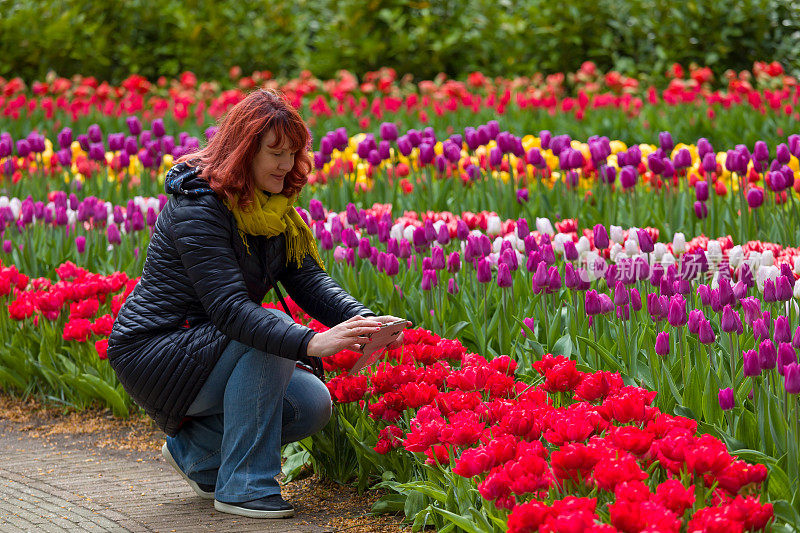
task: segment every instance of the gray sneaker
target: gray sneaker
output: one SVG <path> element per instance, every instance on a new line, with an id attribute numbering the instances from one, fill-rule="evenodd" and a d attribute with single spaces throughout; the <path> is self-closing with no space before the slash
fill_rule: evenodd
<path id="1" fill-rule="evenodd" d="M 258 499 L 246 502 L 236 503 L 225 503 L 215 499 L 214 506 L 217 511 L 253 518 L 285 518 L 294 516 L 295 512 L 294 507 L 283 499 L 280 494 L 274 494 Z"/>
<path id="2" fill-rule="evenodd" d="M 190 486 L 201 498 L 209 500 L 214 499 L 215 487 L 214 485 L 200 484 L 190 479 L 180 468 L 168 449 L 167 443 L 165 441 L 161 451 L 163 456 L 167 463 L 171 465 L 187 482 Z"/>

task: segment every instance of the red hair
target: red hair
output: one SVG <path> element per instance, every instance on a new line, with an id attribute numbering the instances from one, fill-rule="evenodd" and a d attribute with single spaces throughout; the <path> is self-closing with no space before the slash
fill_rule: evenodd
<path id="1" fill-rule="evenodd" d="M 261 147 L 263 136 L 271 130 L 275 133 L 276 141 L 272 147 L 278 147 L 286 140 L 290 150 L 296 151 L 294 166 L 284 179 L 284 187 L 281 193 L 288 197 L 298 194 L 307 182 L 312 163 L 308 153 L 311 137 L 307 127 L 299 114 L 279 91 L 261 89 L 251 93 L 231 109 L 219 123 L 219 128 L 202 150 L 179 157 L 178 162 L 185 161 L 202 169 L 200 175 L 209 182 L 209 186 L 218 194 L 232 202 L 235 196 L 239 196 L 239 207 L 245 207 L 252 202 L 255 189 L 252 164 Z"/>

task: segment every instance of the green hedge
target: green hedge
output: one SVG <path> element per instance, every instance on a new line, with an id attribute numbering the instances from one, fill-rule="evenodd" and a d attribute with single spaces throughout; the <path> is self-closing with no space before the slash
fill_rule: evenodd
<path id="1" fill-rule="evenodd" d="M 305 67 L 321 77 L 331 77 L 341 67 L 359 74 L 385 66 L 423 78 L 431 78 L 441 71 L 458 78 L 475 69 L 491 75 L 527 75 L 536 72 L 575 71 L 584 60 L 594 60 L 601 69 L 615 68 L 625 73 L 663 73 L 672 62 L 704 64 L 719 72 L 727 68 L 750 69 L 754 61 L 780 61 L 794 73 L 800 72 L 800 7 L 791 0 L 686 0 L 678 3 L 665 0 L 575 0 L 565 4 L 546 0 L 296 0 L 292 2 L 269 0 L 165 0 L 161 1 L 133 0 L 0 0 L 0 75 L 42 79 L 50 68 L 61 75 L 83 74 L 118 82 L 134 71 L 153 79 L 160 75 L 172 76 L 189 69 L 204 79 L 225 77 L 230 66 L 239 65 L 244 71 L 269 70 L 282 75 L 295 75 Z"/>

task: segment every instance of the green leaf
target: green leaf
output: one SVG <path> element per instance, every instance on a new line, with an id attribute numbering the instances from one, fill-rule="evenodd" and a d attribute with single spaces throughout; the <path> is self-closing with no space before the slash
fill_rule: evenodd
<path id="1" fill-rule="evenodd" d="M 435 507 L 434 508 L 436 511 L 447 519 L 456 526 L 469 533 L 483 533 L 472 521 L 471 518 L 455 514 L 449 511 Z"/>
<path id="2" fill-rule="evenodd" d="M 402 494 L 394 493 L 390 493 L 383 496 L 377 501 L 373 505 L 371 508 L 371 513 L 376 514 L 395 513 L 404 511 L 406 496 Z"/>
<path id="3" fill-rule="evenodd" d="M 773 466 L 770 470 L 767 482 L 768 484 L 768 493 L 771 500 L 781 500 L 792 501 L 793 495 L 790 481 L 785 472 L 779 466 Z"/>
<path id="4" fill-rule="evenodd" d="M 552 355 L 563 355 L 568 358 L 571 356 L 573 346 L 571 338 L 569 334 L 565 334 L 556 341 L 551 351 Z"/>

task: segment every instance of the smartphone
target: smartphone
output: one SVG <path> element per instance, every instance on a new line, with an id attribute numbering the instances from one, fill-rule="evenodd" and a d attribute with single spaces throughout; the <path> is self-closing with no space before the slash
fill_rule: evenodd
<path id="1" fill-rule="evenodd" d="M 364 367 L 374 363 L 378 358 L 384 349 L 390 344 L 395 341 L 404 330 L 408 320 L 402 319 L 393 322 L 382 324 L 381 329 L 370 336 L 368 341 L 362 347 L 363 354 L 349 370 L 349 375 L 354 375 Z"/>

